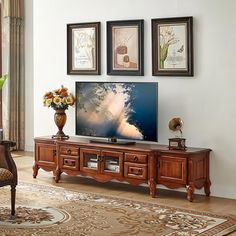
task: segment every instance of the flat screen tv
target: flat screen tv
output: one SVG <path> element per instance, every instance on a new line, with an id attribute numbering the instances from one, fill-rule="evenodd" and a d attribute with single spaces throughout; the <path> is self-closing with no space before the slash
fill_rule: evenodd
<path id="1" fill-rule="evenodd" d="M 76 82 L 76 135 L 95 137 L 102 137 L 115 142 L 117 139 L 151 141 L 157 141 L 157 126 L 158 120 L 157 116 L 158 102 L 158 87 L 157 83 L 119 82 Z"/>

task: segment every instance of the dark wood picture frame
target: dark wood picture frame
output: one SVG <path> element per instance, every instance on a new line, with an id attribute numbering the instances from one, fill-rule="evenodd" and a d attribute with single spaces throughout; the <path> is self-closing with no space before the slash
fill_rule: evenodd
<path id="1" fill-rule="evenodd" d="M 100 61 L 101 61 L 100 56 L 100 22 L 94 22 L 90 23 L 81 23 L 67 24 L 67 75 L 100 75 L 100 66 L 101 68 Z M 77 50 L 77 54 L 75 54 L 74 50 Z M 86 45 L 86 40 L 88 41 L 88 45 Z M 83 51 L 87 49 L 87 52 Z M 79 49 L 82 48 L 82 50 Z"/>
<path id="2" fill-rule="evenodd" d="M 107 75 L 116 75 L 139 76 L 144 76 L 144 58 L 143 60 L 144 54 L 144 20 L 127 20 L 125 21 L 108 21 L 107 24 Z"/>
<path id="3" fill-rule="evenodd" d="M 152 76 L 194 76 L 193 51 L 193 17 L 178 17 L 172 18 L 152 19 Z"/>

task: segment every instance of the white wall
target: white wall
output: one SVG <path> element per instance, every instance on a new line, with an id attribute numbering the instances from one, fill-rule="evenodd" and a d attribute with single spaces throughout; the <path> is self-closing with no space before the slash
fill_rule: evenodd
<path id="1" fill-rule="evenodd" d="M 212 148 L 211 165 L 212 195 L 232 198 L 236 198 L 236 148 L 234 137 L 236 130 L 234 126 L 236 115 L 236 89 L 235 74 L 236 62 L 235 58 L 236 52 L 235 44 L 236 40 L 235 24 L 236 20 L 236 0 L 225 1 L 219 0 L 151 0 L 147 1 L 141 0 L 122 0 L 118 1 L 102 0 L 98 1 L 92 0 L 39 0 L 34 2 L 34 35 L 34 56 L 33 60 L 34 70 L 34 136 L 50 135 L 55 133 L 56 129 L 53 119 L 54 110 L 43 107 L 42 102 L 42 97 L 45 92 L 56 88 L 63 84 L 74 92 L 76 81 L 154 81 L 159 83 L 159 143 L 166 144 L 168 139 L 172 135 L 169 131 L 167 125 L 171 117 L 178 116 L 182 117 L 184 121 L 184 135 L 187 139 L 187 146 L 207 147 Z M 178 16 L 194 16 L 194 28 L 195 76 L 186 78 L 168 77 L 153 77 L 151 73 L 151 18 L 177 17 Z M 141 77 L 111 76 L 106 76 L 106 20 L 125 20 L 127 19 L 145 19 L 145 76 Z M 67 76 L 66 71 L 66 23 L 101 21 L 101 32 L 102 76 Z M 75 113 L 74 109 L 67 110 L 68 120 L 64 130 L 66 134 L 73 136 L 75 132 Z"/>

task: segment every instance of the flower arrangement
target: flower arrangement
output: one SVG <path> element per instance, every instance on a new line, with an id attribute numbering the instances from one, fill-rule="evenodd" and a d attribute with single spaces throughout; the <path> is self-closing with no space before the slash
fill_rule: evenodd
<path id="1" fill-rule="evenodd" d="M 54 90 L 51 92 L 46 92 L 44 96 L 43 97 L 43 102 L 44 106 L 51 107 L 55 110 L 64 110 L 68 109 L 69 106 L 73 106 L 75 102 L 75 97 L 70 93 L 68 93 L 68 88 L 67 88 L 62 85 L 61 88 Z"/>

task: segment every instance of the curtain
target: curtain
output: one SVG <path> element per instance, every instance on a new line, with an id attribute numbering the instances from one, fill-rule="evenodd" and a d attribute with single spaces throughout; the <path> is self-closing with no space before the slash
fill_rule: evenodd
<path id="1" fill-rule="evenodd" d="M 4 85 L 3 90 L 3 128 L 4 138 L 11 140 L 16 141 L 16 150 L 24 150 L 25 142 L 25 95 L 24 97 L 25 89 L 24 66 L 24 0 L 2 0 L 2 11 L 3 47 L 3 56 L 2 60 L 3 62 L 3 74 L 8 73 L 9 78 Z"/>

